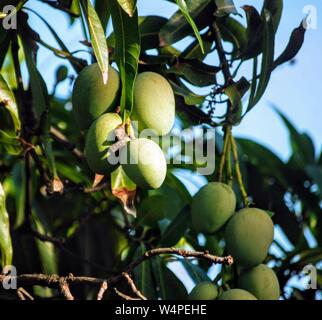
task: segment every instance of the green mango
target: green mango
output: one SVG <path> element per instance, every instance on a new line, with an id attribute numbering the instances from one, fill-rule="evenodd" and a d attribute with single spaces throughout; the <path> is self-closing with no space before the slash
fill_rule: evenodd
<path id="1" fill-rule="evenodd" d="M 167 167 L 165 156 L 159 146 L 154 141 L 144 138 L 140 138 L 129 141 L 125 147 L 120 150 L 120 159 L 125 172 L 133 182 L 143 189 L 156 189 L 160 187 L 165 179 L 166 175 Z"/>
<path id="2" fill-rule="evenodd" d="M 214 284 L 210 282 L 205 281 L 196 285 L 190 293 L 188 297 L 189 300 L 214 300 L 218 297 L 218 292 L 217 288 Z"/>
<path id="3" fill-rule="evenodd" d="M 217 182 L 210 182 L 199 190 L 199 192 L 193 197 L 191 209 L 192 223 L 193 229 L 198 232 L 209 234 L 216 232 L 223 226 L 234 213 L 236 205 L 236 198 L 234 192 L 228 185 Z"/>
<path id="4" fill-rule="evenodd" d="M 219 296 L 218 300 L 257 300 L 256 297 L 249 292 L 241 289 L 231 289 L 227 291 L 226 291 Z"/>
<path id="5" fill-rule="evenodd" d="M 268 214 L 264 210 L 253 208 L 245 208 L 234 214 L 228 223 L 225 232 L 225 237 L 227 252 L 232 255 L 235 261 L 245 267 L 250 267 L 255 266 L 263 262 L 268 252 L 268 250 L 273 240 L 274 232 L 274 225 Z"/>
<path id="6" fill-rule="evenodd" d="M 238 282 L 239 287 L 248 291 L 252 293 L 259 300 L 278 300 L 280 296 L 280 288 L 278 279 L 274 271 L 270 268 L 263 264 L 257 266 L 249 269 L 244 270 L 239 277 Z"/>
<path id="7" fill-rule="evenodd" d="M 153 72 L 143 72 L 137 76 L 134 89 L 134 102 L 131 119 L 134 121 L 134 127 L 140 131 L 144 129 L 149 129 L 157 135 L 162 136 L 168 134 L 171 130 L 174 124 L 175 116 L 175 99 L 173 91 L 168 81 L 162 76 Z M 138 125 L 135 125 L 137 121 Z"/>
<path id="8" fill-rule="evenodd" d="M 108 149 L 114 142 L 114 138 L 115 136 L 114 131 L 118 126 L 122 124 L 122 119 L 118 114 L 114 113 L 108 113 L 101 116 L 93 122 L 88 131 L 86 136 L 85 147 L 85 157 L 90 168 L 94 172 L 98 174 L 109 174 L 117 168 L 118 164 L 112 164 L 108 162 Z"/>
<path id="9" fill-rule="evenodd" d="M 119 74 L 113 67 L 109 66 L 108 81 L 104 85 L 101 71 L 98 64 L 96 63 L 86 67 L 81 71 L 76 80 L 73 88 L 72 99 L 73 110 L 77 120 L 79 122 L 80 128 L 87 129 L 95 119 L 104 113 L 111 111 L 116 105 L 119 96 L 120 86 L 121 86 Z"/>

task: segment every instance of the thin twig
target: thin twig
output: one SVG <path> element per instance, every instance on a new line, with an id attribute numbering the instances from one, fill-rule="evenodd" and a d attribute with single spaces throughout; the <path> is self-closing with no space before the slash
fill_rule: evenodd
<path id="1" fill-rule="evenodd" d="M 136 286 L 132 278 L 131 277 L 128 273 L 124 272 L 123 275 L 123 276 L 127 281 L 132 290 L 137 297 L 142 300 L 147 300 L 147 299 Z"/>
<path id="2" fill-rule="evenodd" d="M 30 300 L 34 300 L 33 296 L 26 290 L 22 287 L 21 287 L 17 289 L 17 294 L 20 300 L 28 300 L 25 298 L 28 298 Z"/>
<path id="3" fill-rule="evenodd" d="M 249 207 L 249 201 L 245 186 L 244 185 L 239 162 L 237 146 L 235 140 L 233 136 L 231 134 L 231 143 L 235 166 L 236 175 L 238 183 L 243 199 L 244 204 L 246 208 Z"/>
<path id="4" fill-rule="evenodd" d="M 83 153 L 72 143 L 67 139 L 67 137 L 56 128 L 52 126 L 50 128 L 50 133 L 52 138 L 57 142 L 58 142 L 71 152 L 80 162 L 84 157 Z"/>
<path id="5" fill-rule="evenodd" d="M 101 286 L 97 295 L 97 300 L 102 300 L 105 292 L 108 288 L 108 285 L 106 281 L 104 281 L 101 285 Z"/>
<path id="6" fill-rule="evenodd" d="M 228 144 L 229 144 L 230 134 L 231 132 L 230 127 L 227 127 L 224 134 L 224 141 L 223 150 L 221 155 L 219 167 L 218 174 L 218 181 L 221 182 L 222 182 L 223 178 L 223 171 L 226 160 Z"/>
<path id="7" fill-rule="evenodd" d="M 126 300 L 141 300 L 138 298 L 133 298 L 121 292 L 116 288 L 114 288 L 115 293 L 123 299 Z"/>
<path id="8" fill-rule="evenodd" d="M 231 142 L 229 137 L 229 139 L 226 153 L 226 172 L 227 184 L 231 187 L 232 187 L 233 179 L 232 169 L 231 160 Z M 231 136 L 231 133 L 230 134 Z"/>
<path id="9" fill-rule="evenodd" d="M 72 294 L 71 293 L 68 282 L 66 278 L 60 278 L 59 284 L 60 290 L 61 288 L 61 293 L 62 293 L 66 300 L 74 300 L 74 298 Z"/>

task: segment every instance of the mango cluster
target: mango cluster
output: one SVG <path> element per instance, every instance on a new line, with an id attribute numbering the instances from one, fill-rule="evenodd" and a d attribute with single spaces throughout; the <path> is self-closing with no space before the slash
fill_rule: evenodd
<path id="1" fill-rule="evenodd" d="M 240 271 L 238 277 L 238 288 L 228 290 L 219 295 L 218 300 L 277 300 L 280 295 L 280 289 L 277 277 L 273 270 L 264 264 L 262 264 L 268 253 L 269 248 L 273 241 L 274 233 L 274 225 L 268 213 L 263 210 L 256 208 L 244 208 L 235 213 L 236 205 L 236 197 L 233 190 L 228 185 L 217 182 L 210 182 L 200 189 L 198 193 L 193 197 L 191 209 L 192 226 L 194 231 L 209 235 L 213 234 L 220 230 L 224 229 L 224 236 L 227 254 L 232 256 Z M 208 284 L 197 285 L 190 294 L 190 298 L 199 300 L 200 299 L 205 300 L 207 297 L 212 300 L 214 296 L 213 292 L 218 289 L 213 283 L 209 282 Z"/>
<path id="2" fill-rule="evenodd" d="M 158 144 L 148 138 L 138 138 L 128 141 L 125 147 L 119 149 L 119 158 L 109 152 L 109 148 L 115 143 L 115 131 L 123 122 L 121 117 L 115 111 L 119 101 L 121 85 L 119 74 L 113 67 L 109 68 L 107 84 L 104 84 L 98 64 L 92 64 L 83 69 L 76 80 L 73 90 L 72 99 L 73 109 L 81 129 L 87 131 L 85 145 L 85 156 L 89 167 L 95 173 L 103 175 L 109 174 L 121 164 L 126 174 L 140 187 L 146 189 L 155 189 L 161 186 L 165 178 L 167 170 L 166 160 L 162 151 Z M 139 133 L 146 128 L 158 136 L 165 135 L 169 133 L 173 126 L 175 118 L 175 100 L 173 91 L 167 80 L 159 74 L 152 72 L 143 72 L 137 76 L 134 88 L 134 103 L 131 118 Z"/>

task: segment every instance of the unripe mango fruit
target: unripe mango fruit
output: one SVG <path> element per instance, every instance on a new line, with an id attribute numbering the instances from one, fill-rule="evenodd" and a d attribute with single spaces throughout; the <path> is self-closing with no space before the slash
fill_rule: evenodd
<path id="1" fill-rule="evenodd" d="M 165 135 L 169 133 L 173 126 L 175 118 L 175 100 L 173 91 L 168 81 L 162 76 L 153 72 L 143 72 L 137 76 L 134 89 L 134 104 L 131 119 L 138 122 L 138 130 L 141 131 L 144 129 L 151 129 L 158 135 Z"/>
<path id="2" fill-rule="evenodd" d="M 230 289 L 221 294 L 218 300 L 257 300 L 255 296 L 249 292 L 241 289 Z"/>
<path id="3" fill-rule="evenodd" d="M 96 63 L 84 68 L 78 76 L 75 82 L 72 95 L 72 103 L 74 112 L 76 117 L 79 122 L 81 128 L 87 129 L 95 119 L 104 113 L 112 110 L 116 103 L 120 87 L 120 78 L 118 72 L 113 67 L 109 66 L 108 77 L 108 81 L 104 85 L 101 71 L 98 64 Z"/>
<path id="4" fill-rule="evenodd" d="M 278 300 L 280 295 L 280 288 L 278 279 L 274 271 L 265 265 L 261 264 L 257 266 L 249 269 L 244 270 L 239 277 L 238 282 L 239 287 L 246 290 L 250 292 L 259 300 Z"/>
<path id="5" fill-rule="evenodd" d="M 218 297 L 218 292 L 217 288 L 213 283 L 205 281 L 200 283 L 196 285 L 190 293 L 188 297 L 189 300 L 214 300 Z"/>
<path id="6" fill-rule="evenodd" d="M 107 159 L 108 155 L 108 149 L 114 142 L 115 135 L 114 131 L 118 126 L 122 124 L 122 119 L 118 114 L 114 113 L 108 113 L 101 116 L 93 122 L 88 131 L 86 136 L 85 147 L 85 157 L 90 168 L 94 172 L 102 175 L 111 173 L 119 165 L 109 163 Z"/>
<path id="7" fill-rule="evenodd" d="M 225 237 L 227 252 L 232 255 L 235 261 L 239 264 L 245 267 L 251 267 L 260 264 L 265 258 L 267 256 L 268 250 L 273 240 L 274 232 L 274 226 L 272 221 L 266 212 L 260 209 L 252 208 L 245 208 L 234 214 L 228 223 L 225 232 Z"/>
<path id="8" fill-rule="evenodd" d="M 166 176 L 167 166 L 165 157 L 161 149 L 154 141 L 144 138 L 140 138 L 129 141 L 125 147 L 120 150 L 120 159 L 125 172 L 133 182 L 143 189 L 156 189 L 161 186 Z"/>
<path id="9" fill-rule="evenodd" d="M 207 234 L 214 233 L 222 227 L 234 213 L 236 205 L 236 198 L 234 192 L 228 185 L 217 182 L 210 182 L 199 190 L 199 192 L 193 197 L 191 211 L 193 229 L 198 232 L 202 232 Z"/>

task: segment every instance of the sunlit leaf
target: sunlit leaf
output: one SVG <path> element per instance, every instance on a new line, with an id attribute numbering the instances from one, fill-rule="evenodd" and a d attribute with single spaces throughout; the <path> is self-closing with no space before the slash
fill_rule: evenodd
<path id="1" fill-rule="evenodd" d="M 117 1 L 124 11 L 131 17 L 134 15 L 134 12 L 136 8 L 136 0 L 117 0 Z"/>
<path id="2" fill-rule="evenodd" d="M 190 15 L 189 10 L 188 8 L 185 0 L 176 0 L 176 2 L 180 9 L 183 15 L 186 19 L 190 25 L 193 30 L 196 37 L 200 45 L 200 47 L 203 54 L 204 52 L 204 47 L 203 42 L 198 29 L 193 19 Z"/>
<path id="3" fill-rule="evenodd" d="M 136 185 L 125 173 L 120 165 L 116 170 L 112 172 L 111 177 L 111 187 L 113 195 L 117 197 L 121 202 L 125 211 L 129 214 L 136 216 L 136 209 L 134 203 L 136 192 Z"/>
<path id="4" fill-rule="evenodd" d="M 138 68 L 138 63 L 140 52 L 140 39 L 137 10 L 136 9 L 132 17 L 129 17 L 121 8 L 116 0 L 109 0 L 116 42 L 115 51 L 115 58 L 119 68 L 122 83 L 121 106 L 121 110 L 123 113 L 126 109 L 130 114 L 133 106 L 133 90 Z"/>
<path id="5" fill-rule="evenodd" d="M 11 265 L 12 259 L 12 245 L 10 233 L 9 220 L 9 215 L 6 208 L 6 198 L 5 191 L 4 191 L 2 183 L 0 181 L 0 245 L 1 257 L 0 264 L 2 267 L 7 265 Z"/>
<path id="6" fill-rule="evenodd" d="M 16 131 L 20 130 L 21 126 L 20 120 L 19 117 L 18 110 L 15 98 L 13 93 L 6 82 L 2 75 L 0 73 L 0 106 L 2 106 L 8 110 L 10 112 L 14 125 Z"/>
<path id="7" fill-rule="evenodd" d="M 103 79 L 103 83 L 106 84 L 108 80 L 109 57 L 107 43 L 104 30 L 101 23 L 100 19 L 97 14 L 90 0 L 82 0 L 82 7 L 87 16 L 88 28 L 89 29 L 92 46 L 96 59 L 101 70 Z"/>

